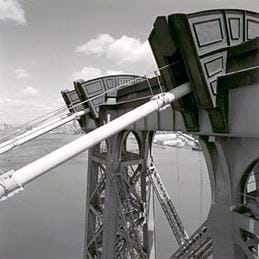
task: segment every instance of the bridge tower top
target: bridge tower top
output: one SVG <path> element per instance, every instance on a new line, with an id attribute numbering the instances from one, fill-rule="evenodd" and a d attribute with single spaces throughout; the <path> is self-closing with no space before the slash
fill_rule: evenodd
<path id="1" fill-rule="evenodd" d="M 203 151 L 207 162 L 212 192 L 212 204 L 206 225 L 208 241 L 212 238 L 213 258 L 245 259 L 258 255 L 258 185 L 252 191 L 247 187 L 251 182 L 252 176 L 256 185 L 259 181 L 258 166 L 259 157 L 258 153 L 259 145 L 259 37 L 259 13 L 243 10 L 226 10 L 218 9 L 189 14 L 173 14 L 166 17 L 157 17 L 149 37 L 149 41 L 161 75 L 148 79 L 143 77 L 136 81 L 130 81 L 130 87 L 118 89 L 113 95 L 102 95 L 98 98 L 98 91 L 104 92 L 106 78 L 101 78 L 84 82 L 75 82 L 75 90 L 79 101 L 84 101 L 88 98 L 87 105 L 92 114 L 90 118 L 86 116 L 79 121 L 85 131 L 89 130 L 113 120 L 136 107 L 148 101 L 153 94 L 162 91 L 167 92 L 185 83 L 191 84 L 192 92 L 175 101 L 168 109 L 153 113 L 125 129 L 140 132 L 151 132 L 159 130 L 168 131 L 182 131 L 199 136 Z M 183 250 L 186 257 L 186 250 L 183 246 L 175 255 L 181 255 Z M 96 100 L 92 101 L 93 94 Z M 67 91 L 67 95 L 73 94 Z"/>

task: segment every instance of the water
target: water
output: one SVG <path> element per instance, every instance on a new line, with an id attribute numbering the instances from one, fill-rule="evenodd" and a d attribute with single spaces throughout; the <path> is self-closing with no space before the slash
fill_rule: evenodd
<path id="1" fill-rule="evenodd" d="M 0 221 L 0 259 L 81 259 L 83 249 L 85 202 L 87 166 L 87 152 L 85 152 L 51 171 L 46 175 L 29 184 L 22 193 L 1 204 Z M 156 164 L 162 178 L 170 194 L 189 233 L 195 230 L 205 219 L 207 215 L 211 198 L 207 171 L 202 153 L 190 150 L 154 145 L 154 155 Z M 25 145 L 21 148 L 0 157 L 0 168 L 5 172 L 11 169 L 17 169 L 78 137 L 78 135 L 46 135 Z M 161 259 L 169 257 L 177 246 L 168 224 L 157 201 L 155 207 L 156 214 L 157 252 L 157 258 Z"/>

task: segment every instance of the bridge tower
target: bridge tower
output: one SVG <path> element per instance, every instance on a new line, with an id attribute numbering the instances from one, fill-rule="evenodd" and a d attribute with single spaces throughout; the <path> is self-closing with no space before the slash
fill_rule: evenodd
<path id="1" fill-rule="evenodd" d="M 168 17 L 158 17 L 149 38 L 150 44 L 160 72 L 153 78 L 125 75 L 107 76 L 87 81 L 79 80 L 74 83 L 75 89 L 71 91 L 64 91 L 62 95 L 70 111 L 74 116 L 70 114 L 47 123 L 46 129 L 41 125 L 31 130 L 34 134 L 28 138 L 29 133 L 23 130 L 20 136 L 15 139 L 15 146 L 11 138 L 2 144 L 2 153 L 9 151 L 15 147 L 78 117 L 81 128 L 88 134 L 17 170 L 12 170 L 1 175 L 0 180 L 0 199 L 4 200 L 22 190 L 25 185 L 76 155 L 89 148 L 87 190 L 84 258 L 123 258 L 150 258 L 152 235 L 149 231 L 149 206 L 150 184 L 147 179 L 153 177 L 153 185 L 160 189 L 164 199 L 164 210 L 171 227 L 174 223 L 170 216 L 175 217 L 178 228 L 173 231 L 178 237 L 179 248 L 170 258 L 206 258 L 212 253 L 214 259 L 242 259 L 259 258 L 259 100 L 259 13 L 242 10 L 212 10 L 189 14 L 173 14 Z M 184 228 L 153 164 L 148 170 L 147 163 L 154 132 L 161 130 L 189 133 L 198 137 L 207 162 L 212 194 L 212 203 L 207 220 L 189 237 Z"/>
<path id="2" fill-rule="evenodd" d="M 213 10 L 190 14 L 174 14 L 167 17 L 158 17 L 148 38 L 161 75 L 150 79 L 124 75 L 100 78 L 88 81 L 75 81 L 75 90 L 80 100 L 90 100 L 84 104 L 91 112 L 91 116 L 85 116 L 80 119 L 80 125 L 87 132 L 110 121 L 148 101 L 152 95 L 163 91 L 167 92 L 185 83 L 191 83 L 192 92 L 176 101 L 166 110 L 155 112 L 90 150 L 89 155 L 86 209 L 85 258 L 149 258 L 150 236 L 148 232 L 148 213 L 147 198 L 149 194 L 147 189 L 146 170 L 150 136 L 156 131 L 179 131 L 195 135 L 199 138 L 207 163 L 212 193 L 212 202 L 208 218 L 200 228 L 173 254 L 171 258 L 206 258 L 212 251 L 214 259 L 241 259 L 258 257 L 259 215 L 258 209 L 259 155 L 259 125 L 258 121 L 259 111 L 259 56 L 258 51 L 259 47 L 259 17 L 257 13 L 241 10 Z M 130 136 L 134 136 L 139 152 L 129 151 L 126 139 Z M 125 83 L 131 86 L 103 95 L 99 94 Z"/>
<path id="3" fill-rule="evenodd" d="M 212 10 L 191 14 L 174 14 L 167 17 L 158 17 L 149 38 L 157 63 L 159 67 L 169 66 L 169 68 L 160 72 L 167 90 L 173 87 L 183 80 L 191 81 L 193 92 L 191 101 L 185 97 L 177 104 L 173 108 L 181 113 L 184 123 L 182 131 L 191 133 L 198 136 L 207 162 L 212 193 L 212 203 L 207 221 L 208 232 L 201 239 L 199 236 L 200 232 L 193 235 L 190 240 L 199 239 L 198 243 L 202 244 L 209 236 L 212 240 L 213 259 L 241 259 L 258 257 L 258 241 L 259 231 L 258 226 L 259 198 L 258 194 L 259 128 L 258 120 L 259 114 L 259 50 L 259 14 L 240 10 Z M 195 242 L 190 242 L 190 245 L 181 247 L 171 258 L 191 258 L 195 249 Z M 182 127 L 176 120 L 176 128 Z M 186 247 L 190 252 L 186 253 Z"/>
<path id="4" fill-rule="evenodd" d="M 149 186 L 147 183 L 147 160 L 150 148 L 149 146 L 151 134 L 149 131 L 139 131 L 132 128 L 121 132 L 100 143 L 89 150 L 88 160 L 86 204 L 85 243 L 84 254 L 84 258 L 148 258 L 152 233 L 148 233 L 149 197 Z M 63 96 L 69 106 L 69 103 L 77 104 L 77 99 L 90 99 L 94 100 L 84 104 L 85 108 L 90 109 L 90 117 L 81 118 L 80 123 L 81 127 L 87 132 L 109 121 L 109 114 L 103 118 L 100 113 L 100 105 L 104 103 L 114 105 L 116 102 L 117 91 L 108 91 L 120 86 L 138 83 L 137 76 L 131 75 L 106 76 L 104 77 L 85 82 L 80 80 L 75 83 L 75 90 L 63 92 Z"/>
<path id="5" fill-rule="evenodd" d="M 149 247 L 148 242 L 149 238 L 148 227 L 148 209 L 147 196 L 148 192 L 146 178 L 147 157 L 149 148 L 149 144 L 148 140 L 149 132 L 137 132 L 123 131 L 89 150 L 86 209 L 85 254 L 85 258 L 129 258 L 148 258 L 148 253 Z"/>

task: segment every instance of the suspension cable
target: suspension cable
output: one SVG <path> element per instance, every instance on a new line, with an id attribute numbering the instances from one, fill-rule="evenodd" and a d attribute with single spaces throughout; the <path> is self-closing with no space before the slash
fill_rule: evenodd
<path id="1" fill-rule="evenodd" d="M 200 174 L 200 198 L 199 215 L 200 213 L 199 218 L 200 221 L 199 224 L 202 222 L 203 210 L 203 188 L 204 190 L 203 185 L 203 176 L 204 176 L 203 172 L 202 161 L 202 157 L 200 153 L 198 153 L 199 160 Z"/>
<path id="2" fill-rule="evenodd" d="M 68 109 L 66 105 L 64 105 L 54 110 L 44 114 L 32 120 L 15 127 L 13 131 L 9 134 L 6 135 L 2 137 L 0 137 L 0 141 L 10 138 L 15 137 L 15 134 L 20 134 L 28 129 L 28 127 L 31 128 L 36 126 L 56 116 L 60 113 L 64 113 L 68 111 Z M 142 81 L 150 75 L 155 74 L 156 78 L 157 78 L 160 90 L 163 91 L 162 88 L 158 72 L 171 66 L 175 64 L 175 62 L 170 64 L 169 64 L 159 68 L 155 71 L 150 72 L 146 74 L 143 76 L 136 77 L 136 78 L 129 81 L 113 88 L 109 89 L 104 92 L 92 97 L 80 102 L 76 104 L 71 105 L 70 108 L 75 108 L 83 104 L 85 104 L 105 95 L 108 93 L 127 87 L 142 80 Z M 38 120 L 43 119 L 40 121 Z"/>
<path id="3" fill-rule="evenodd" d="M 154 251 L 155 259 L 157 258 L 157 238 L 156 223 L 156 214 L 155 199 L 154 189 L 155 188 L 151 187 L 152 192 L 152 196 L 153 202 L 152 200 L 153 206 L 153 223 L 154 227 L 153 225 L 154 232 L 153 237 L 154 235 Z"/>

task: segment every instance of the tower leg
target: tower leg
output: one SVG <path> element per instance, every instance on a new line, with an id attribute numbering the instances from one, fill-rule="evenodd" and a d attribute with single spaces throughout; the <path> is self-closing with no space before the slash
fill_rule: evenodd
<path id="1" fill-rule="evenodd" d="M 148 244 L 152 243 L 149 239 L 151 235 L 148 234 L 148 202 L 147 198 L 149 189 L 146 182 L 146 167 L 149 148 L 149 132 L 131 132 L 125 131 L 110 138 L 106 142 L 106 149 L 103 151 L 100 144 L 89 151 L 86 211 L 86 222 L 84 258 L 103 258 L 107 259 L 122 258 L 148 258 L 150 249 Z"/>

